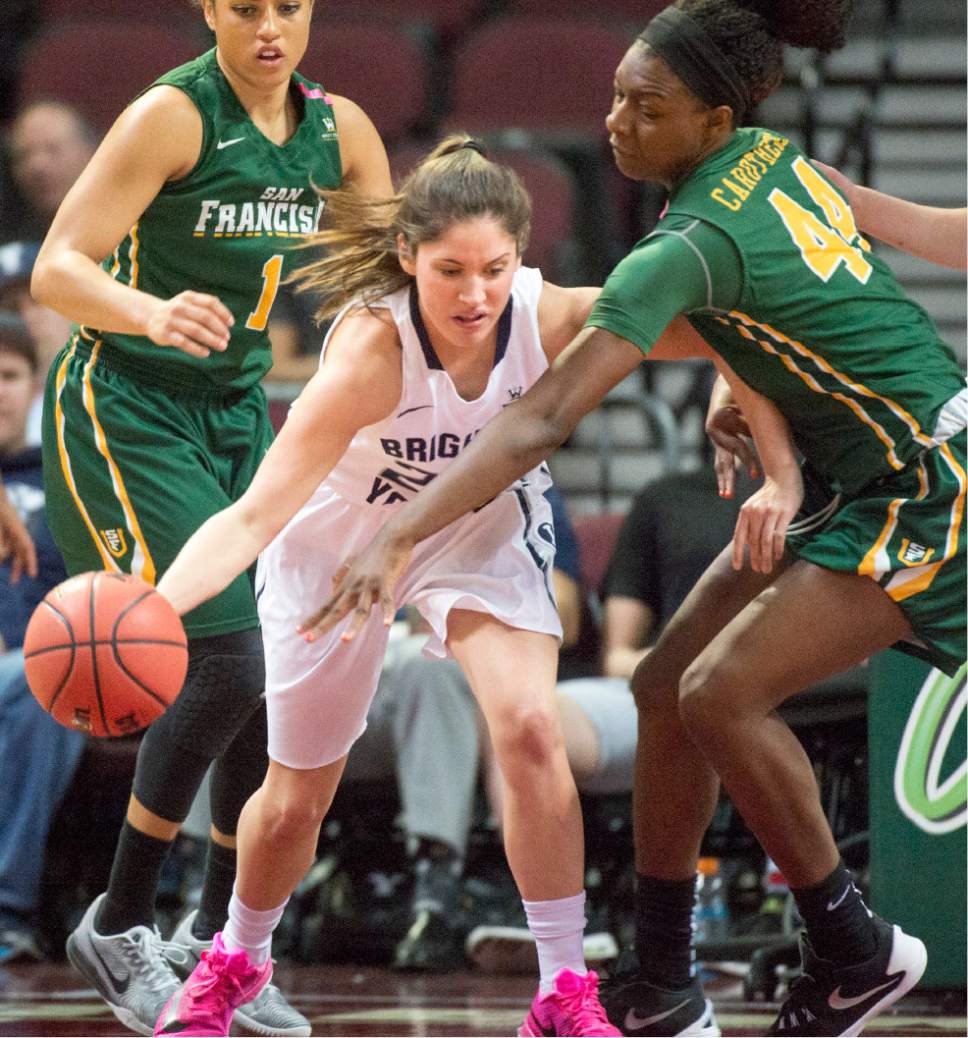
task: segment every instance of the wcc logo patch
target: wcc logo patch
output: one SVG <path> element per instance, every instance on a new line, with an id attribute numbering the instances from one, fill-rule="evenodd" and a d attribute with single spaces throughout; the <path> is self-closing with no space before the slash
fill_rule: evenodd
<path id="1" fill-rule="evenodd" d="M 926 547 L 918 543 L 909 541 L 907 538 L 903 538 L 898 556 L 899 561 L 908 566 L 916 566 L 924 564 L 928 562 L 934 553 L 934 549 Z"/>
<path id="2" fill-rule="evenodd" d="M 126 554 L 127 550 L 126 540 L 124 530 L 115 528 L 114 529 L 100 530 L 99 533 L 105 545 L 112 556 L 116 558 L 120 558 Z"/>

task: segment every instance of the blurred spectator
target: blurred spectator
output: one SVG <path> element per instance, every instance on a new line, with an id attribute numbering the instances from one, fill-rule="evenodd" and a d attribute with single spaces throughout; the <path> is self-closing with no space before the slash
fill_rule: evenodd
<path id="1" fill-rule="evenodd" d="M 46 841 L 50 822 L 71 781 L 84 745 L 84 737 L 59 725 L 46 714 L 31 694 L 25 679 L 22 646 L 26 627 L 33 610 L 50 588 L 67 578 L 63 563 L 46 524 L 40 447 L 26 445 L 26 425 L 36 378 L 36 356 L 25 325 L 15 316 L 0 313 L 0 473 L 10 502 L 20 513 L 36 545 L 39 569 L 36 579 L 25 574 L 12 583 L 9 561 L 0 565 L 0 787 L 4 790 L 0 802 L 0 965 L 22 958 L 41 958 L 31 920 L 38 904 Z"/>
<path id="2" fill-rule="evenodd" d="M 13 121 L 8 134 L 8 162 L 12 182 L 18 196 L 7 215 L 10 225 L 3 227 L 6 239 L 39 241 L 43 239 L 61 202 L 94 153 L 98 136 L 77 109 L 61 101 L 35 101 L 22 109 Z"/>
<path id="3" fill-rule="evenodd" d="M 10 312 L 19 315 L 28 329 L 36 350 L 36 368 L 35 391 L 27 426 L 27 444 L 40 444 L 40 436 L 43 390 L 50 364 L 65 344 L 70 333 L 71 325 L 67 319 L 52 309 L 36 302 L 30 294 L 30 277 L 40 244 L 33 242 L 12 242 L 0 247 L 0 311 Z"/>

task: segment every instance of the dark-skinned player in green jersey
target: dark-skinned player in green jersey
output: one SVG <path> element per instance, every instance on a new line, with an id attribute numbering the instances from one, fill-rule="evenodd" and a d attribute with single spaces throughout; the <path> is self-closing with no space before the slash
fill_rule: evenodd
<path id="1" fill-rule="evenodd" d="M 272 364 L 267 325 L 277 289 L 293 261 L 292 247 L 316 230 L 321 208 L 313 185 L 384 198 L 392 191 L 386 152 L 369 118 L 353 101 L 332 95 L 294 71 L 308 46 L 313 0 L 198 0 L 216 44 L 211 51 L 163 76 L 124 110 L 61 206 L 37 259 L 32 286 L 34 296 L 80 325 L 51 370 L 45 403 L 44 451 L 50 525 L 72 573 L 94 569 L 129 571 L 154 584 L 198 525 L 243 494 L 272 439 L 261 380 Z M 128 812 L 106 893 L 97 898 L 67 942 L 70 959 L 130 1029 L 149 1035 L 162 1006 L 179 982 L 172 968 L 187 975 L 225 921 L 236 866 L 235 833 L 241 807 L 261 783 L 267 765 L 263 652 L 251 577 L 243 573 L 224 593 L 185 617 L 190 659 L 187 683 L 174 706 L 149 728 L 141 745 Z M 182 921 L 171 942 L 162 943 L 154 922 L 155 893 L 164 858 L 212 761 L 212 837 L 199 910 Z M 237 1012 L 239 1022 L 261 1034 L 309 1035 L 309 1023 L 271 986 Z"/>
<path id="2" fill-rule="evenodd" d="M 757 837 L 788 878 L 805 925 L 803 977 L 792 988 L 773 1029 L 785 1035 L 851 1035 L 917 983 L 926 963 L 924 944 L 871 914 L 839 858 L 807 755 L 774 709 L 795 693 L 894 644 L 953 672 L 965 655 L 965 380 L 926 313 L 904 295 L 887 266 L 870 252 L 843 197 L 789 139 L 768 130 L 742 127 L 745 116 L 781 82 L 785 43 L 831 50 L 843 43 L 850 0 L 680 0 L 652 20 L 617 67 L 613 106 L 606 121 L 617 166 L 631 179 L 657 181 L 671 191 L 668 212 L 612 273 L 585 329 L 529 392 L 490 423 L 456 464 L 398 512 L 350 567 L 333 597 L 300 628 L 310 637 L 352 612 L 343 636 L 351 639 L 375 605 L 390 619 L 395 583 L 414 544 L 490 498 L 562 443 L 577 422 L 642 361 L 672 318 L 682 313 L 748 385 L 773 401 L 785 416 L 803 458 L 804 508 L 790 531 L 744 506 L 731 547 L 709 568 L 633 677 L 640 722 L 634 810 L 637 873 L 637 971 L 612 982 L 602 998 L 613 1022 L 628 1035 L 719 1034 L 693 966 L 692 923 L 696 858 L 722 784 Z"/>

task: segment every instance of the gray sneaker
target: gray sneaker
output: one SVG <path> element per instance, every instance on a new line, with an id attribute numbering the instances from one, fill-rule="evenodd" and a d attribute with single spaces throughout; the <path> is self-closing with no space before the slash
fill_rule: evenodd
<path id="1" fill-rule="evenodd" d="M 311 1026 L 307 1018 L 290 1005 L 278 987 L 270 981 L 253 999 L 236 1010 L 233 1019 L 253 1033 L 265 1036 L 283 1036 L 287 1038 L 304 1038 L 311 1034 Z M 194 910 L 181 921 L 170 939 L 168 953 L 173 970 L 184 979 L 190 974 L 200 959 L 201 953 L 211 948 L 212 942 L 200 940 L 193 935 L 192 926 L 198 910 Z"/>
<path id="2" fill-rule="evenodd" d="M 116 935 L 100 935 L 95 931 L 94 922 L 99 906 L 105 895 L 101 894 L 89 907 L 78 925 L 68 938 L 66 948 L 69 960 L 85 979 L 95 987 L 117 1017 L 126 1027 L 141 1035 L 152 1035 L 156 1021 L 170 996 L 178 989 L 180 983 L 166 957 L 166 947 L 156 927 L 136 926 Z"/>

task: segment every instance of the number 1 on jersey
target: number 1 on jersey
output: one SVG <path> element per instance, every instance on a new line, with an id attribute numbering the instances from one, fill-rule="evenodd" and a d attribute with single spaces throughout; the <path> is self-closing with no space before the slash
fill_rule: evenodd
<path id="1" fill-rule="evenodd" d="M 275 254 L 264 263 L 262 270 L 263 286 L 257 306 L 250 314 L 245 325 L 246 329 L 261 331 L 265 330 L 270 312 L 279 288 L 284 258 L 282 254 Z"/>
<path id="2" fill-rule="evenodd" d="M 792 169 L 816 205 L 823 211 L 828 223 L 824 222 L 777 187 L 770 194 L 768 200 L 780 216 L 808 267 L 826 284 L 841 264 L 862 284 L 866 284 L 872 271 L 871 265 L 865 258 L 861 250 L 870 251 L 870 244 L 859 235 L 854 218 L 846 202 L 806 159 L 799 157 L 792 163 Z"/>

